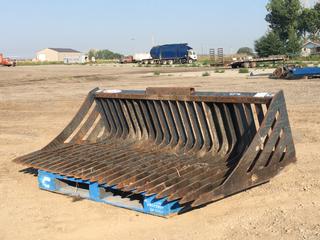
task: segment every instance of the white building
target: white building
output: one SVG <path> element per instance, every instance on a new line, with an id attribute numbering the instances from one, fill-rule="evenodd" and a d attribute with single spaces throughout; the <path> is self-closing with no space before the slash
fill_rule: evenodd
<path id="1" fill-rule="evenodd" d="M 75 63 L 81 63 L 85 57 L 82 57 L 85 55 L 80 52 L 76 50 L 68 48 L 46 48 L 36 53 L 36 59 L 39 61 L 44 62 L 42 61 L 56 62 Z"/>
<path id="2" fill-rule="evenodd" d="M 301 55 L 307 57 L 305 56 L 316 55 L 320 55 L 320 43 L 309 41 L 305 43 L 302 48 Z"/>

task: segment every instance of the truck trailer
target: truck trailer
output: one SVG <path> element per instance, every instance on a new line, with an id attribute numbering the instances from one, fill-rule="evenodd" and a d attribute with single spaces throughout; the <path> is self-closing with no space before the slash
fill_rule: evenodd
<path id="1" fill-rule="evenodd" d="M 152 58 L 149 52 L 145 53 L 137 53 L 133 55 L 133 62 L 138 63 L 144 63 L 148 64 L 149 63 L 147 62 L 152 60 Z"/>
<path id="2" fill-rule="evenodd" d="M 194 50 L 186 43 L 181 43 L 179 44 L 170 44 L 155 46 L 150 50 L 151 59 L 143 59 L 141 62 L 145 64 L 175 64 L 181 64 L 188 63 L 190 64 L 196 61 L 197 61 L 197 56 Z"/>
<path id="3" fill-rule="evenodd" d="M 283 62 L 287 60 L 287 57 L 282 55 L 278 55 L 280 56 L 271 56 L 263 58 L 253 58 L 251 57 L 244 59 L 237 60 L 231 63 L 230 63 L 229 67 L 230 66 L 233 68 L 255 68 L 257 64 L 257 63 L 268 62 L 273 62 L 273 64 L 276 62 L 283 61 Z"/>
<path id="4" fill-rule="evenodd" d="M 133 57 L 134 56 L 128 55 L 130 56 L 125 56 L 121 57 L 120 61 L 119 61 L 121 64 L 132 63 L 134 62 Z"/>
<path id="5" fill-rule="evenodd" d="M 12 60 L 8 58 L 4 58 L 2 53 L 0 53 L 0 67 L 1 65 L 4 66 L 10 67 L 11 66 L 16 66 L 16 61 L 14 60 Z"/>

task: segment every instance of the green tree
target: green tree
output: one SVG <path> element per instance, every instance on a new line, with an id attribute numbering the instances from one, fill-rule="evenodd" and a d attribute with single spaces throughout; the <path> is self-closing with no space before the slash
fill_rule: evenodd
<path id="1" fill-rule="evenodd" d="M 258 40 L 255 41 L 255 50 L 260 57 L 267 57 L 271 55 L 281 55 L 286 53 L 286 50 L 284 44 L 277 33 L 273 31 L 269 31 L 262 37 Z"/>
<path id="2" fill-rule="evenodd" d="M 280 39 L 285 43 L 289 37 L 289 29 L 294 29 L 296 32 L 298 28 L 298 20 L 300 16 L 303 9 L 301 5 L 300 0 L 271 0 L 267 5 L 267 9 L 269 13 L 267 15 L 265 19 L 269 23 L 269 27 L 279 35 Z"/>
<path id="3" fill-rule="evenodd" d="M 309 19 L 307 19 L 311 17 L 310 13 L 304 10 L 301 5 L 300 0 L 270 0 L 267 6 L 268 13 L 265 19 L 269 24 L 270 30 L 267 34 L 255 42 L 255 49 L 260 56 L 264 56 L 280 54 L 297 55 L 301 50 L 301 36 L 306 34 L 309 30 L 307 27 Z M 302 22 L 301 15 L 304 14 L 305 18 Z"/>
<path id="4" fill-rule="evenodd" d="M 310 9 L 308 8 L 303 9 L 302 13 L 299 18 L 298 24 L 298 28 L 299 32 L 304 38 L 306 41 L 306 39 L 317 40 L 319 39 L 320 21 L 320 4 L 315 6 L 315 7 Z"/>
<path id="5" fill-rule="evenodd" d="M 96 56 L 96 50 L 92 49 L 90 49 L 88 53 L 88 54 L 89 59 L 93 59 L 91 58 Z"/>
<path id="6" fill-rule="evenodd" d="M 248 47 L 241 47 L 237 52 L 237 54 L 245 54 L 250 56 L 254 56 L 254 53 L 252 49 Z"/>
<path id="7" fill-rule="evenodd" d="M 313 8 L 315 10 L 319 12 L 320 12 L 320 3 L 316 3 Z"/>
<path id="8" fill-rule="evenodd" d="M 301 39 L 298 35 L 295 29 L 291 28 L 288 31 L 288 39 L 286 43 L 286 54 L 290 56 L 295 56 L 299 55 L 301 51 L 302 43 Z"/>
<path id="9" fill-rule="evenodd" d="M 95 57 L 97 59 L 119 59 L 123 56 L 121 54 L 112 52 L 112 51 L 106 49 L 102 50 L 95 50 L 91 49 L 90 51 L 89 49 L 88 55 L 90 59 L 93 57 Z"/>
<path id="10" fill-rule="evenodd" d="M 121 55 L 117 53 L 115 53 L 109 50 L 105 49 L 106 50 L 100 50 L 96 52 L 96 59 L 117 59 L 121 58 Z"/>
<path id="11" fill-rule="evenodd" d="M 320 39 L 319 35 L 320 31 L 320 3 L 316 3 L 314 7 L 315 8 L 313 8 L 316 13 L 316 18 L 317 16 L 315 23 L 316 21 L 316 28 L 311 37 L 312 40 L 316 40 L 319 41 Z"/>

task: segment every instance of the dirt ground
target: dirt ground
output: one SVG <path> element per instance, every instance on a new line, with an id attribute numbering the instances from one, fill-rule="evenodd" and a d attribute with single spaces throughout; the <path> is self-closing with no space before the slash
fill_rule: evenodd
<path id="1" fill-rule="evenodd" d="M 229 70 L 225 73 L 217 73 L 211 72 L 211 76 L 202 77 L 202 73 L 208 69 L 174 67 L 160 68 L 151 68 L 114 65 L 84 66 L 55 66 L 29 66 L 12 68 L 0 67 L 0 240 L 29 239 L 39 240 L 44 239 L 137 239 L 141 240 L 190 239 L 320 239 L 320 100 L 320 80 L 302 80 L 296 81 L 274 80 L 263 77 L 248 78 L 246 74 L 240 74 L 236 71 Z M 222 91 L 245 91 L 274 92 L 280 89 L 284 90 L 298 158 L 297 164 L 290 166 L 270 182 L 199 209 L 168 219 L 148 215 L 86 200 L 74 202 L 70 197 L 39 190 L 35 176 L 21 172 L 23 167 L 10 162 L 13 158 L 39 149 L 45 145 L 65 127 L 77 110 L 88 91 L 97 86 L 109 89 L 143 89 L 148 86 L 191 86 L 199 90 Z M 154 76 L 154 71 L 161 71 L 160 76 Z"/>

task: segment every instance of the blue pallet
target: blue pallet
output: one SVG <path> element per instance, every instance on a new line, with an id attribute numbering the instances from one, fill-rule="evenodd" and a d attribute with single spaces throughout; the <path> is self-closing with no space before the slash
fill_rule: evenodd
<path id="1" fill-rule="evenodd" d="M 143 194 L 134 194 L 130 192 L 124 192 L 112 186 L 107 186 L 104 184 L 99 184 L 96 182 L 92 182 L 48 172 L 42 170 L 38 170 L 38 184 L 41 189 L 77 197 L 88 199 L 99 202 L 110 204 L 115 206 L 129 209 L 144 213 L 165 217 L 179 213 L 186 207 L 179 205 L 178 201 L 172 201 L 168 202 L 166 198 L 156 199 L 155 195 L 149 196 Z"/>
<path id="2" fill-rule="evenodd" d="M 303 68 L 295 68 L 291 70 L 291 72 L 294 77 L 298 77 L 320 75 L 320 68 L 318 67 L 305 67 Z"/>

